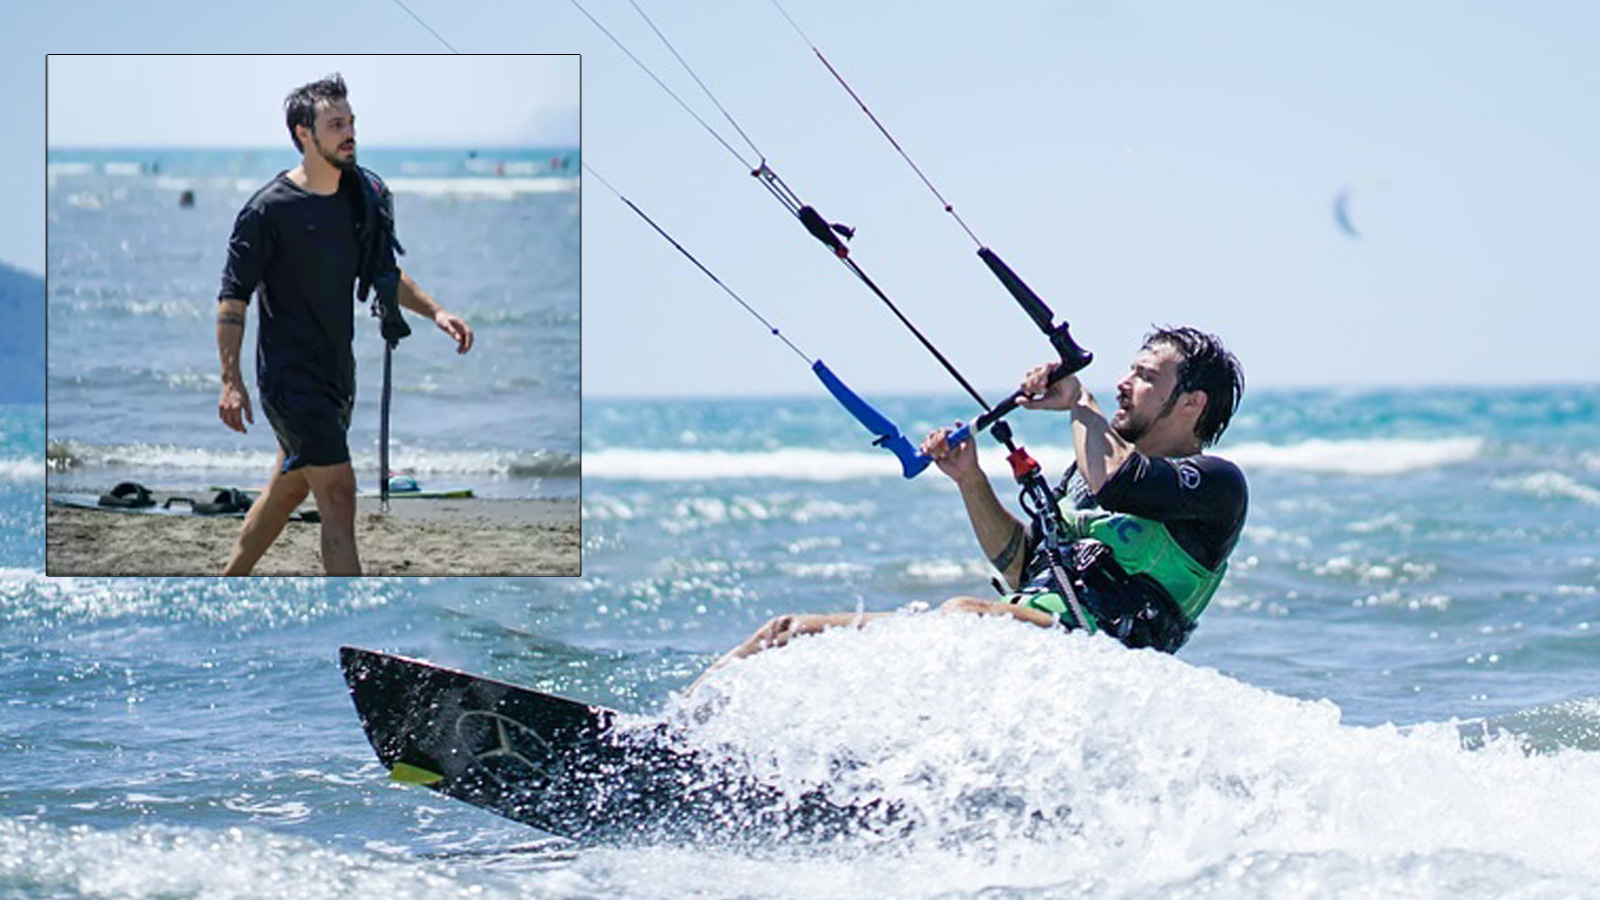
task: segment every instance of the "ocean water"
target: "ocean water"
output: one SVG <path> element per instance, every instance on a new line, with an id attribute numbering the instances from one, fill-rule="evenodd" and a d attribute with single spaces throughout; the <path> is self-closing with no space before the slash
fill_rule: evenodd
<path id="1" fill-rule="evenodd" d="M 677 693 L 722 651 L 778 612 L 892 609 L 990 590 L 955 490 L 935 471 L 910 482 L 828 398 L 589 402 L 585 409 L 583 579 L 123 580 L 42 577 L 40 407 L 0 407 L 0 684 L 0 897 L 1151 897 L 1600 897 L 1600 386 L 1529 388 L 1252 392 L 1220 450 L 1249 474 L 1252 512 L 1228 577 L 1189 645 L 1175 658 L 1008 622 L 907 612 L 860 631 L 831 632 L 724 669 L 691 701 Z M 576 848 L 418 788 L 389 784 L 365 742 L 336 667 L 339 644 L 387 649 L 682 725 L 684 742 L 744 756 L 778 786 L 896 801 L 917 825 L 906 834 L 728 849 L 694 844 Z M 900 398 L 880 404 L 910 434 L 970 413 L 957 398 Z M 1029 413 L 1016 419 L 1019 436 L 1051 471 L 1067 460 L 1059 418 Z"/>
<path id="2" fill-rule="evenodd" d="M 51 150 L 48 155 L 48 426 L 55 489 L 98 491 L 126 478 L 161 488 L 192 489 L 214 484 L 260 485 L 270 471 L 277 448 L 254 387 L 256 321 L 252 311 L 241 368 L 250 384 L 256 425 L 244 436 L 226 429 L 215 413 L 220 384 L 215 334 L 215 302 L 234 216 L 253 192 L 298 159 L 286 147 L 274 150 Z M 579 467 L 579 211 L 576 149 L 420 150 L 363 148 L 359 161 L 384 177 L 395 193 L 398 236 L 408 252 L 400 262 L 425 290 L 475 328 L 476 347 L 463 357 L 433 324 L 409 315 L 414 333 L 395 350 L 391 423 L 391 469 L 415 474 L 425 486 L 473 485 L 483 497 L 577 497 Z M 358 397 L 349 439 L 360 484 L 376 488 L 383 351 L 376 320 L 357 306 Z M 194 192 L 192 208 L 178 203 L 185 190 Z"/>

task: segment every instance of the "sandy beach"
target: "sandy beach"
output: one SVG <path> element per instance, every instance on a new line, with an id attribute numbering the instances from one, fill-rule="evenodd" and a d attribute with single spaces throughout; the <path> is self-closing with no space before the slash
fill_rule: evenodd
<path id="1" fill-rule="evenodd" d="M 365 575 L 479 575 L 576 576 L 581 574 L 580 514 L 577 500 L 505 500 L 471 499 L 393 501 L 389 513 L 379 512 L 377 500 L 359 500 L 355 537 Z M 138 576 L 218 575 L 231 552 L 241 524 L 238 518 L 167 517 L 50 506 L 47 515 L 47 574 Z M 290 522 L 256 567 L 256 575 L 323 575 L 319 524 Z"/>

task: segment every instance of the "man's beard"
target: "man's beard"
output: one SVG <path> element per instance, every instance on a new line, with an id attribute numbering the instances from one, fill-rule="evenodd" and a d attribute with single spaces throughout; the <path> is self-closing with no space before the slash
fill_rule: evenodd
<path id="1" fill-rule="evenodd" d="M 323 148 L 320 141 L 313 141 L 320 156 L 331 165 L 341 170 L 352 171 L 356 168 L 356 154 L 353 148 L 347 160 L 339 157 L 337 149 L 331 152 Z"/>
<path id="2" fill-rule="evenodd" d="M 1123 418 L 1119 422 L 1114 415 L 1111 425 L 1113 431 L 1123 440 L 1129 443 L 1135 443 L 1147 433 L 1153 422 L 1149 420 L 1137 420 L 1124 413 Z"/>
<path id="3" fill-rule="evenodd" d="M 1113 415 L 1111 426 L 1113 431 L 1121 438 L 1129 443 L 1135 443 L 1147 434 L 1162 419 L 1173 410 L 1179 395 L 1174 391 L 1159 411 L 1153 416 L 1141 419 L 1136 418 L 1124 408 L 1118 408 L 1123 418 L 1118 423 Z"/>

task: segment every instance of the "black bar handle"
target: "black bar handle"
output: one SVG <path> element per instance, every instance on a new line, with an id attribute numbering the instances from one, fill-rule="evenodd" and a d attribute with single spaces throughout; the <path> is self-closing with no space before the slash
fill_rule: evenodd
<path id="1" fill-rule="evenodd" d="M 1055 328 L 1052 311 L 1033 290 L 1015 274 L 1013 270 L 991 250 L 985 247 L 977 251 L 979 256 L 1034 321 L 1042 332 L 1049 333 Z"/>
<path id="2" fill-rule="evenodd" d="M 840 240 L 831 226 L 811 205 L 801 206 L 797 214 L 799 219 L 808 232 L 830 248 L 838 256 L 842 258 L 848 256 L 848 249 Z"/>
<path id="3" fill-rule="evenodd" d="M 1053 345 L 1067 370 L 1060 376 L 1052 374 L 1051 382 L 1080 370 L 1091 363 L 1094 355 L 1077 344 L 1070 334 L 1069 325 L 1065 322 L 1056 324 L 1050 307 L 996 254 L 986 247 L 977 250 L 980 257 Z"/>

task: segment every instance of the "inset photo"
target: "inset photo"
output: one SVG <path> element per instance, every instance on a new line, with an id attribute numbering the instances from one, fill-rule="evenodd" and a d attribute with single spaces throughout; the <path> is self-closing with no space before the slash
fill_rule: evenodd
<path id="1" fill-rule="evenodd" d="M 51 575 L 580 575 L 580 63 L 578 55 L 409 56 L 51 55 L 47 63 L 47 572 Z"/>

